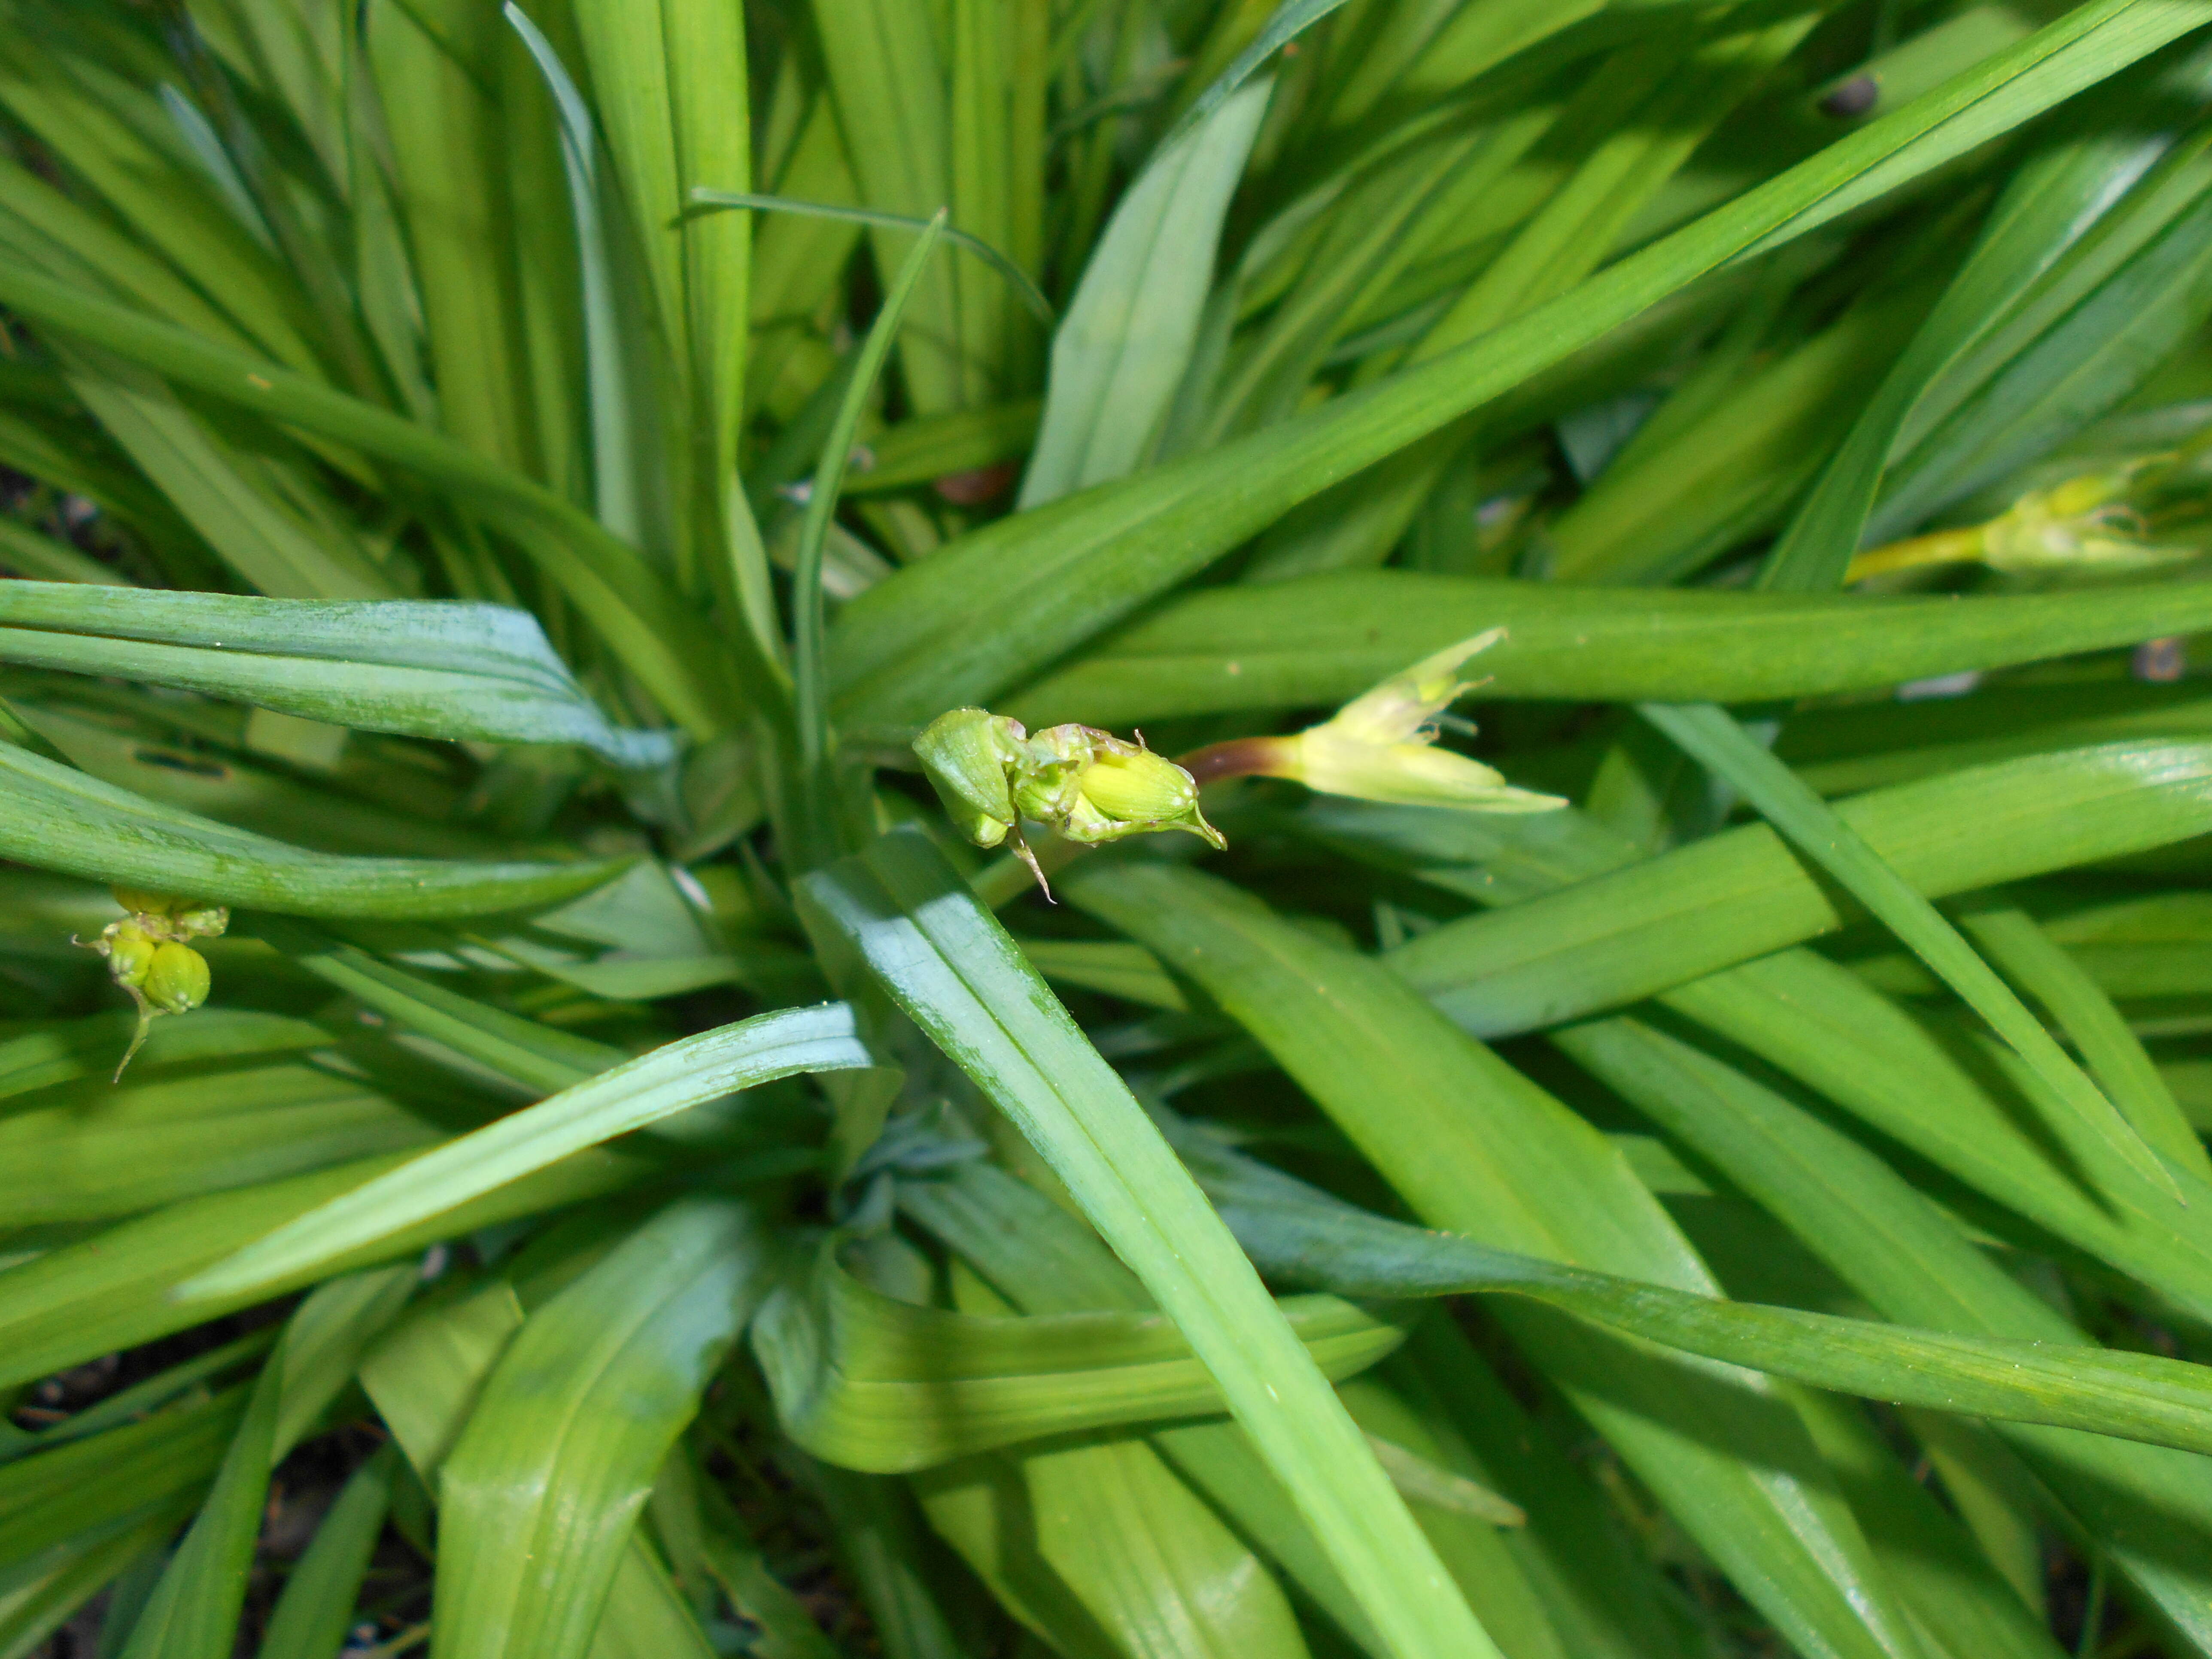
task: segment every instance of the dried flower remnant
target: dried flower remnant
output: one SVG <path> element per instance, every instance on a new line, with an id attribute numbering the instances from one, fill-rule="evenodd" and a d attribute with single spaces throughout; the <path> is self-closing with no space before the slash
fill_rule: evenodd
<path id="1" fill-rule="evenodd" d="M 1461 680 L 1457 672 L 1467 660 L 1504 638 L 1504 629 L 1492 629 L 1427 657 L 1345 705 L 1331 720 L 1292 735 L 1235 739 L 1203 749 L 1182 759 L 1202 784 L 1237 776 L 1271 776 L 1301 782 L 1317 792 L 1384 803 L 1508 812 L 1550 811 L 1565 804 L 1562 799 L 1515 787 L 1496 769 L 1451 750 L 1436 747 L 1438 715 L 1480 682 Z"/>
<path id="2" fill-rule="evenodd" d="M 2106 574 L 2132 574 L 2185 562 L 2200 556 L 2194 546 L 2163 544 L 2150 539 L 2147 520 L 2133 498 L 2167 470 L 2174 458 L 2160 455 L 2075 477 L 2047 489 L 2026 492 L 2002 514 L 1980 524 L 1929 532 L 1869 550 L 1856 556 L 1847 572 L 1848 581 L 1926 566 L 1978 562 L 2008 574 L 2033 575 L 2088 572 Z"/>

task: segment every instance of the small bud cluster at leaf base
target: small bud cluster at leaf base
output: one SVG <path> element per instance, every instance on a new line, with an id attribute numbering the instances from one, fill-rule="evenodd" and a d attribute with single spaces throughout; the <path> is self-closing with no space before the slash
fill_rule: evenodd
<path id="1" fill-rule="evenodd" d="M 1194 772 L 1206 783 L 1235 776 L 1270 776 L 1300 782 L 1317 792 L 1382 803 L 1427 805 L 1495 812 L 1544 811 L 1565 805 L 1562 799 L 1513 787 L 1496 769 L 1455 751 L 1434 747 L 1438 733 L 1435 721 L 1449 703 L 1474 687 L 1456 676 L 1462 663 L 1505 636 L 1495 628 L 1427 657 L 1345 705 L 1330 720 L 1291 735 L 1234 739 L 1183 757 Z"/>
<path id="2" fill-rule="evenodd" d="M 1019 830 L 1024 819 L 1043 823 L 1071 842 L 1097 844 L 1141 834 L 1181 829 L 1220 849 L 1226 843 L 1199 811 L 1196 784 L 1187 771 L 1144 746 L 1073 723 L 1054 726 L 1030 737 L 1019 722 L 976 708 L 962 708 L 939 717 L 915 740 L 914 750 L 957 829 L 973 844 L 987 848 L 1008 844 L 1044 884 L 1043 874 Z"/>
<path id="3" fill-rule="evenodd" d="M 162 1015 L 186 1013 L 205 1003 L 210 989 L 210 965 L 191 941 L 223 934 L 230 920 L 228 908 L 204 902 L 121 886 L 112 889 L 112 897 L 129 914 L 108 926 L 89 946 L 106 958 L 115 982 L 131 994 L 140 1015 L 136 1033 L 115 1073 L 118 1079 L 143 1043 L 152 1019 Z"/>

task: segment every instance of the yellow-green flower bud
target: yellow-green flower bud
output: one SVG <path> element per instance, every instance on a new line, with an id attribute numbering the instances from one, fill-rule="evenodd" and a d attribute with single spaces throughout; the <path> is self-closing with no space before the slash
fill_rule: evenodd
<path id="1" fill-rule="evenodd" d="M 134 915 L 167 917 L 178 907 L 179 901 L 167 894 L 118 884 L 111 889 L 112 896 L 123 909 Z"/>
<path id="2" fill-rule="evenodd" d="M 1023 763 L 1024 729 L 1018 722 L 973 708 L 953 710 L 934 720 L 912 745 L 947 812 L 963 836 L 974 844 L 986 848 L 999 847 L 1018 825 L 1019 817 L 1009 780 L 1011 771 Z"/>
<path id="3" fill-rule="evenodd" d="M 158 942 L 135 923 L 112 924 L 96 947 L 106 958 L 112 975 L 118 984 L 130 989 L 143 986 L 159 949 Z"/>
<path id="4" fill-rule="evenodd" d="M 204 1004 L 210 989 L 210 972 L 205 958 L 190 946 L 172 941 L 161 944 L 155 951 L 142 987 L 146 1000 L 162 1013 L 182 1014 Z"/>
<path id="5" fill-rule="evenodd" d="M 1070 840 L 1088 843 L 1107 842 L 1137 834 L 1180 829 L 1199 836 L 1218 849 L 1227 844 L 1200 811 L 1196 783 L 1182 768 L 1141 746 L 1097 733 L 1093 759 L 1074 775 L 1074 800 L 1059 828 Z"/>

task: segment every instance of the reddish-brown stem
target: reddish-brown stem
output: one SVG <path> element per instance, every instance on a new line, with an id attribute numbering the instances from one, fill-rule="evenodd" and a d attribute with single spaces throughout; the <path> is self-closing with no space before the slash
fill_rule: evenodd
<path id="1" fill-rule="evenodd" d="M 1176 763 L 1189 774 L 1200 790 L 1212 784 L 1237 777 L 1273 775 L 1284 761 L 1283 748 L 1285 740 L 1279 737 L 1248 737 L 1206 745 L 1177 757 Z"/>

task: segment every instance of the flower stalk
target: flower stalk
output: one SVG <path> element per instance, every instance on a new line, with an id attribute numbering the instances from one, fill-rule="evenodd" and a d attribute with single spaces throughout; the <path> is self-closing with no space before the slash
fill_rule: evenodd
<path id="1" fill-rule="evenodd" d="M 1564 799 L 1514 787 L 1495 769 L 1436 744 L 1443 710 L 1480 683 L 1462 680 L 1456 672 L 1467 660 L 1505 637 L 1495 628 L 1425 658 L 1347 703 L 1329 720 L 1295 734 L 1240 738 L 1206 746 L 1173 761 L 1103 731 L 1072 723 L 1030 736 L 1019 722 L 974 708 L 953 710 L 933 721 L 913 746 L 956 828 L 978 848 L 1007 847 L 1050 897 L 1046 869 L 1021 830 L 1024 820 L 1043 824 L 1066 842 L 1084 846 L 1176 829 L 1196 836 L 1219 851 L 1227 844 L 1199 809 L 1199 792 L 1210 784 L 1243 776 L 1268 776 L 1301 782 L 1319 792 L 1380 802 L 1505 812 L 1549 811 Z"/>

